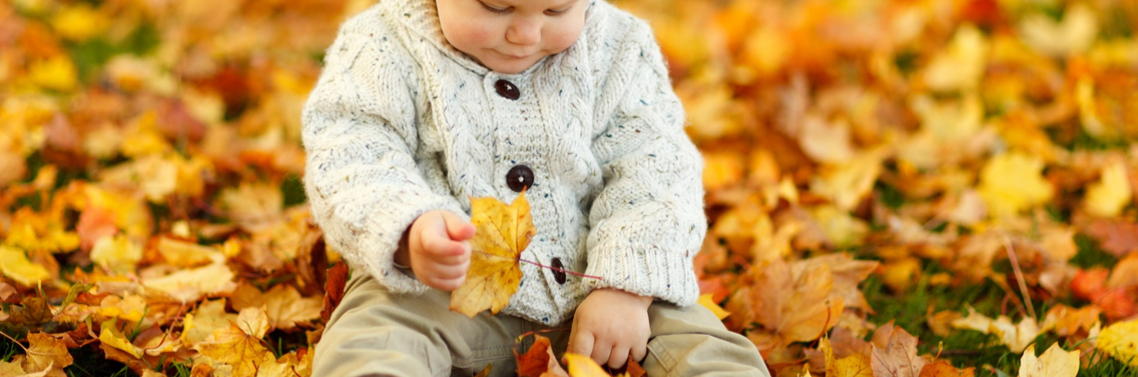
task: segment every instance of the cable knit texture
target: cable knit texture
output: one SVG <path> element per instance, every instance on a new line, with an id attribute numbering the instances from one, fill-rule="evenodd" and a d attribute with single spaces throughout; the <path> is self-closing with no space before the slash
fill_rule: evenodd
<path id="1" fill-rule="evenodd" d="M 434 0 L 386 0 L 346 22 L 326 56 L 326 67 L 304 110 L 303 140 L 308 153 L 306 187 L 313 214 L 326 233 L 326 239 L 358 272 L 369 273 L 394 293 L 420 294 L 430 289 L 392 264 L 401 235 L 420 214 L 440 208 L 469 217 L 470 197 L 491 196 L 509 204 L 518 195 L 506 183 L 507 171 L 520 164 L 534 171 L 534 182 L 527 192 L 537 233 L 521 258 L 549 265 L 557 257 L 567 269 L 601 277 L 596 279 L 571 276 L 560 284 L 554 271 L 522 262 L 522 285 L 503 312 L 551 325 L 565 322 L 588 293 L 597 288 L 614 288 L 687 306 L 697 301 L 698 289 L 691 262 L 706 232 L 701 181 L 702 159 L 683 131 L 684 112 L 670 85 L 663 58 L 647 24 L 605 2 L 590 2 L 582 37 L 567 51 L 545 58 L 522 73 L 510 75 L 495 73 L 449 45 L 440 30 Z M 515 100 L 499 94 L 496 85 L 501 79 L 513 84 L 521 95 Z"/>

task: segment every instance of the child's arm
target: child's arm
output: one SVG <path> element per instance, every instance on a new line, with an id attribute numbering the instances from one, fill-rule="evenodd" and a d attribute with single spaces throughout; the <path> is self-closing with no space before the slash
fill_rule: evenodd
<path id="1" fill-rule="evenodd" d="M 616 37 L 593 45 L 599 50 L 613 50 L 606 75 L 600 82 L 602 93 L 597 105 L 598 123 L 605 128 L 598 132 L 591 149 L 601 164 L 605 187 L 592 204 L 590 215 L 591 230 L 588 239 L 588 274 L 603 278 L 583 280 L 593 288 L 613 288 L 686 306 L 694 303 L 698 297 L 698 287 L 691 261 L 700 248 L 708 224 L 703 210 L 702 157 L 684 131 L 685 118 L 682 105 L 672 89 L 662 55 L 647 24 L 639 20 L 627 20 L 604 33 Z M 611 6 L 598 1 L 597 6 Z"/>
<path id="2" fill-rule="evenodd" d="M 444 209 L 456 214 L 464 213 L 454 197 L 433 193 L 415 165 L 414 152 L 418 146 L 417 113 L 411 90 L 414 75 L 408 64 L 395 50 L 400 48 L 383 26 L 374 12 L 368 12 L 345 24 L 335 43 L 328 50 L 325 69 L 304 110 L 302 135 L 307 154 L 305 185 L 313 216 L 325 232 L 326 241 L 353 266 L 371 275 L 395 293 L 422 293 L 428 287 L 394 267 L 394 256 L 402 235 L 420 215 L 432 210 Z"/>
<path id="3" fill-rule="evenodd" d="M 594 44 L 603 53 L 611 49 L 611 67 L 601 82 L 602 93 L 597 107 L 598 123 L 603 125 L 591 148 L 601 163 L 605 187 L 593 203 L 590 214 L 591 232 L 588 239 L 588 274 L 602 278 L 583 281 L 594 289 L 576 310 L 569 351 L 589 355 L 595 360 L 613 367 L 623 366 L 628 357 L 643 359 L 650 330 L 647 309 L 654 297 L 683 306 L 693 304 L 698 296 L 698 288 L 691 261 L 701 244 L 708 225 L 703 211 L 702 160 L 698 151 L 684 132 L 684 115 L 682 106 L 672 90 L 659 48 L 646 24 L 629 16 L 610 30 L 597 33 L 617 37 Z"/>

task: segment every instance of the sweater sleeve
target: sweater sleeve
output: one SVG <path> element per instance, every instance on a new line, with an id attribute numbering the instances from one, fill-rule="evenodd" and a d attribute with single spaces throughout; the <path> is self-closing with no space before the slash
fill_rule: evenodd
<path id="1" fill-rule="evenodd" d="M 602 95 L 597 107 L 601 114 L 598 123 L 605 127 L 595 137 L 592 148 L 601 165 L 605 187 L 595 200 L 590 213 L 591 230 L 588 239 L 588 274 L 601 277 L 601 281 L 585 279 L 594 288 L 611 288 L 660 299 L 684 306 L 697 302 L 698 286 L 691 261 L 699 249 L 707 228 L 706 216 L 703 210 L 702 161 L 700 154 L 683 130 L 685 119 L 682 105 L 672 89 L 662 56 L 649 28 L 644 22 L 634 19 L 626 22 L 620 41 L 599 44 L 612 50 L 611 67 L 600 86 Z"/>
<path id="2" fill-rule="evenodd" d="M 326 240 L 358 271 L 372 274 L 375 279 L 394 293 L 420 294 L 429 289 L 423 283 L 395 268 L 393 257 L 403 233 L 420 214 L 435 209 L 447 209 L 459 214 L 464 213 L 454 197 L 432 192 L 419 170 L 413 156 L 418 140 L 414 99 L 408 83 L 410 71 L 407 64 L 400 64 L 398 45 L 376 28 L 375 22 L 362 22 L 358 19 L 346 24 L 326 55 L 324 71 L 304 107 L 302 136 L 307 155 L 305 186 L 313 216 L 324 231 Z"/>

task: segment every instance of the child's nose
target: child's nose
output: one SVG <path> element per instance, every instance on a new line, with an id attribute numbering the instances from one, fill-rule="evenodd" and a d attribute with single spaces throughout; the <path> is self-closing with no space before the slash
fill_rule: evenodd
<path id="1" fill-rule="evenodd" d="M 519 45 L 534 45 L 541 41 L 541 27 L 539 23 L 531 21 L 520 21 L 513 24 L 507 31 L 506 36 L 506 40 L 511 43 Z"/>

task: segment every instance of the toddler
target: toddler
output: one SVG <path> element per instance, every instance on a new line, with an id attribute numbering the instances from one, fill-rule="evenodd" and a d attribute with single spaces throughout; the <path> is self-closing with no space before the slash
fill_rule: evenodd
<path id="1" fill-rule="evenodd" d="M 691 262 L 706 233 L 700 155 L 683 131 L 684 112 L 671 87 L 661 54 L 646 23 L 601 0 L 384 0 L 346 23 L 327 54 L 325 69 L 305 108 L 303 138 L 308 157 L 305 184 L 314 217 L 326 233 L 326 241 L 344 257 L 353 271 L 343 301 L 332 316 L 316 349 L 315 376 L 471 376 L 491 364 L 493 375 L 513 375 L 515 338 L 526 332 L 547 330 L 556 351 L 582 354 L 616 369 L 631 359 L 640 360 L 651 376 L 707 374 L 769 376 L 760 355 L 747 339 L 729 331 L 705 308 L 696 304 L 698 289 Z M 508 204 L 523 191 L 530 202 L 536 234 L 521 258 L 599 278 L 584 278 L 524 263 L 520 288 L 500 315 L 468 317 L 449 311 L 449 292 L 461 286 L 469 267 L 473 226 L 469 223 L 470 197 L 494 197 Z"/>

